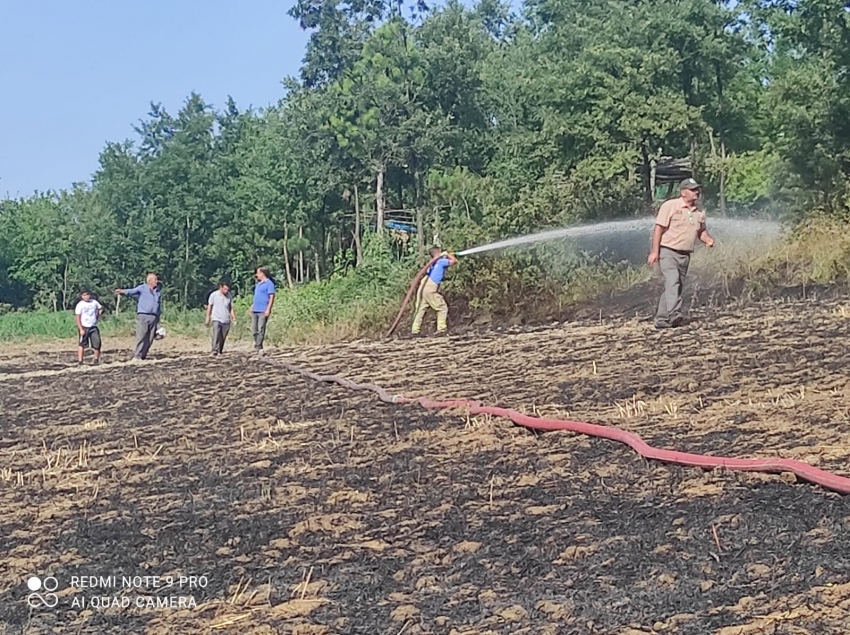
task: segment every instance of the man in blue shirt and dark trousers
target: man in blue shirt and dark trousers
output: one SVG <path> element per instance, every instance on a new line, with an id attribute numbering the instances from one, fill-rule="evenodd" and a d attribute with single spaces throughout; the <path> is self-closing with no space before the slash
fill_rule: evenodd
<path id="1" fill-rule="evenodd" d="M 275 293 L 275 286 L 269 275 L 269 270 L 265 267 L 261 267 L 256 270 L 255 275 L 257 282 L 255 286 L 252 305 L 250 311 L 252 319 L 252 332 L 254 339 L 254 350 L 256 354 L 261 355 L 266 331 L 266 326 L 274 303 Z"/>
<path id="2" fill-rule="evenodd" d="M 146 282 L 131 289 L 116 289 L 115 294 L 138 298 L 137 309 L 134 360 L 144 360 L 154 340 L 161 313 L 161 287 L 155 274 L 149 273 L 146 278 Z"/>

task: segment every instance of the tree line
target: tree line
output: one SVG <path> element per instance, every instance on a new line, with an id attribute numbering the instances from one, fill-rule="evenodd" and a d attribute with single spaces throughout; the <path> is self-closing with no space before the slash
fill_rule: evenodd
<path id="1" fill-rule="evenodd" d="M 606 0 L 526 0 L 518 16 L 498 0 L 481 0 L 471 8 L 452 0 L 438 7 L 381 0 L 299 0 L 289 13 L 311 35 L 298 77 L 285 79 L 280 102 L 262 110 L 240 110 L 232 99 L 218 110 L 193 93 L 175 114 L 154 103 L 130 140 L 107 143 L 92 180 L 65 190 L 0 201 L 0 305 L 67 309 L 82 286 L 100 292 L 137 282 L 149 270 L 161 275 L 170 301 L 189 307 L 199 305 L 214 283 L 223 278 L 245 292 L 255 266 L 268 265 L 280 284 L 291 286 L 347 274 L 374 253 L 414 259 L 435 239 L 454 248 L 560 224 L 647 212 L 655 199 L 654 166 L 666 157 L 689 159 L 696 177 L 706 182 L 713 209 L 773 204 L 800 213 L 816 208 L 832 214 L 847 214 L 850 165 L 850 31 L 845 4 L 836 0 Z M 368 250 L 375 242 L 394 248 Z"/>

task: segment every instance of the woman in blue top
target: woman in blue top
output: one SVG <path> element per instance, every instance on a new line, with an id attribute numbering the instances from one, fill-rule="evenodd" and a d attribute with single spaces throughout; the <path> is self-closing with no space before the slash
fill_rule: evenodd
<path id="1" fill-rule="evenodd" d="M 437 335 L 444 334 L 447 330 L 447 323 L 448 307 L 446 301 L 439 292 L 439 288 L 445 276 L 446 269 L 459 261 L 454 255 L 447 252 L 441 252 L 439 247 L 431 247 L 431 253 L 432 259 L 441 256 L 429 269 L 420 286 L 417 297 L 418 307 L 412 326 L 412 334 L 419 334 L 424 317 L 428 307 L 432 308 L 437 314 Z"/>

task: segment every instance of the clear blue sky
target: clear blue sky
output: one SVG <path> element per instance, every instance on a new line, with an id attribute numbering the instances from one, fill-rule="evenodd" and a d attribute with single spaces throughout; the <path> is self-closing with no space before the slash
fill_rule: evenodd
<path id="1" fill-rule="evenodd" d="M 27 196 L 34 192 L 67 188 L 77 181 L 88 181 L 98 166 L 98 156 L 106 142 L 135 137 L 133 126 L 148 113 L 150 102 L 160 102 L 173 114 L 193 90 L 218 109 L 231 94 L 240 108 L 268 106 L 284 95 L 280 80 L 298 72 L 308 37 L 286 13 L 293 2 L 278 0 L 141 0 L 0 0 L 0 198 Z"/>

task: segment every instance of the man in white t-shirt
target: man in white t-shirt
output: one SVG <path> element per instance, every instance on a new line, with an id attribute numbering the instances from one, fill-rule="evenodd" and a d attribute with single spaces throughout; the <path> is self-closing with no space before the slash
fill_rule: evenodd
<path id="1" fill-rule="evenodd" d="M 101 339 L 99 329 L 97 325 L 98 319 L 104 310 L 103 306 L 96 300 L 92 298 L 91 293 L 87 290 L 83 290 L 80 295 L 80 299 L 75 308 L 75 314 L 79 335 L 79 341 L 77 355 L 79 365 L 83 363 L 85 348 L 89 345 L 94 351 L 94 364 L 100 364 L 101 348 Z"/>

